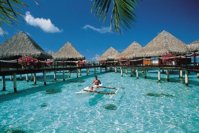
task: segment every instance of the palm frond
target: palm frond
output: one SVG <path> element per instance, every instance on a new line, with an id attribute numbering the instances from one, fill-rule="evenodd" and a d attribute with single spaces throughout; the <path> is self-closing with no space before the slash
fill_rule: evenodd
<path id="1" fill-rule="evenodd" d="M 134 11 L 135 13 L 135 8 L 139 0 L 93 0 L 92 12 L 93 12 L 98 16 L 102 18 L 103 20 L 107 20 L 106 19 L 109 14 L 109 11 L 111 14 L 110 19 L 110 23 L 111 29 L 117 32 L 121 32 L 121 29 L 124 28 L 129 29 L 131 25 L 135 18 L 136 17 Z M 112 11 L 111 9 L 112 7 Z"/>
<path id="2" fill-rule="evenodd" d="M 0 0 L 0 25 L 2 25 L 4 23 L 11 23 L 12 21 L 16 21 L 17 14 L 18 15 L 21 13 L 17 12 L 17 9 L 21 9 L 18 7 L 25 6 L 25 4 L 20 0 Z"/>

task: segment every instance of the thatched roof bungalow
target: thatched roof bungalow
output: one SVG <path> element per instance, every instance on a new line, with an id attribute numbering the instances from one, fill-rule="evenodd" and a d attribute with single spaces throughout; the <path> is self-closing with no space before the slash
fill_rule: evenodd
<path id="1" fill-rule="evenodd" d="M 105 51 L 99 59 L 99 61 L 113 60 L 117 59 L 116 58 L 119 54 L 119 52 L 117 50 L 112 47 L 111 47 Z"/>
<path id="2" fill-rule="evenodd" d="M 176 55 L 181 55 L 186 54 L 188 50 L 185 44 L 180 40 L 174 36 L 170 33 L 166 31 L 163 31 L 160 33 L 151 41 L 142 49 L 137 52 L 136 57 L 159 57 L 170 53 Z"/>
<path id="3" fill-rule="evenodd" d="M 142 47 L 138 42 L 135 41 L 127 47 L 124 51 L 117 56 L 117 59 L 121 60 L 124 59 L 132 59 L 136 54 Z"/>
<path id="4" fill-rule="evenodd" d="M 58 52 L 54 54 L 53 55 L 54 60 L 61 61 L 73 61 L 85 59 L 85 57 L 78 52 L 72 45 L 70 42 L 68 42 L 61 48 L 60 48 Z"/>
<path id="5" fill-rule="evenodd" d="M 191 52 L 199 52 L 199 40 L 192 42 L 191 44 L 187 46 L 190 53 Z"/>
<path id="6" fill-rule="evenodd" d="M 27 56 L 31 56 L 35 58 L 44 60 L 46 59 L 50 59 L 53 57 L 44 51 L 31 37 L 24 32 L 18 32 L 17 34 L 13 36 L 13 37 L 2 44 L 0 48 L 0 59 L 7 59 L 5 60 L 14 59 L 18 59 L 20 57 Z"/>

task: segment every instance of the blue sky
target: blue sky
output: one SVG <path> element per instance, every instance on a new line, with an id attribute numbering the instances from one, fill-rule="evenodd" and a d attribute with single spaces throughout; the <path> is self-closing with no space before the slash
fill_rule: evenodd
<path id="1" fill-rule="evenodd" d="M 136 21 L 132 24 L 132 28 L 126 31 L 121 34 L 110 32 L 109 21 L 103 22 L 93 14 L 91 14 L 91 0 L 60 0 L 56 2 L 52 0 L 29 0 L 26 7 L 21 10 L 22 17 L 18 17 L 18 22 L 12 25 L 3 25 L 0 29 L 0 43 L 2 43 L 19 31 L 24 31 L 28 33 L 44 50 L 48 51 L 50 50 L 55 52 L 68 41 L 71 42 L 78 51 L 90 59 L 97 55 L 101 55 L 106 49 L 112 46 L 120 51 L 124 50 L 128 45 L 135 41 L 139 42 L 143 47 L 158 34 L 163 30 L 165 30 L 171 33 L 184 42 L 189 43 L 199 39 L 199 0 L 141 0 L 137 6 L 136 11 Z"/>

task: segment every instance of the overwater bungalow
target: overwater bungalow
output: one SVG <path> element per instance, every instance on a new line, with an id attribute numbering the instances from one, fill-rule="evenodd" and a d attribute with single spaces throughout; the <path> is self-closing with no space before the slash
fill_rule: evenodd
<path id="1" fill-rule="evenodd" d="M 44 51 L 27 33 L 23 32 L 18 32 L 18 33 L 3 43 L 0 48 L 0 59 L 2 63 L 1 64 L 1 68 L 16 67 L 20 67 L 19 64 L 22 65 L 27 62 L 22 62 L 25 60 L 23 60 L 24 58 L 34 60 L 34 61 L 37 60 L 37 62 L 41 61 L 41 62 L 48 59 L 52 59 L 52 56 Z M 36 63 L 38 64 L 33 64 L 36 65 L 41 65 L 41 63 Z M 21 61 L 22 64 L 20 64 Z M 12 64 L 13 62 L 13 66 Z M 19 61 L 20 59 L 20 62 Z"/>
<path id="2" fill-rule="evenodd" d="M 76 50 L 73 45 L 69 42 L 67 42 L 63 47 L 59 49 L 59 51 L 53 54 L 53 58 L 57 63 L 60 62 L 65 62 L 66 64 L 73 65 L 77 65 L 78 61 L 81 61 L 85 59 L 85 57 Z"/>
<path id="3" fill-rule="evenodd" d="M 43 60 L 52 58 L 52 56 L 44 51 L 27 33 L 23 32 L 18 32 L 18 33 L 8 40 L 3 43 L 0 48 L 0 59 L 3 60 L 10 60 L 17 59 L 24 56 L 31 56 L 35 58 Z"/>
<path id="4" fill-rule="evenodd" d="M 193 42 L 187 46 L 189 51 L 190 56 L 193 57 L 193 64 L 196 65 L 197 65 L 196 62 L 197 58 L 198 60 L 199 54 L 199 40 Z"/>
<path id="5" fill-rule="evenodd" d="M 116 58 L 119 54 L 119 52 L 115 49 L 112 47 L 111 47 L 105 51 L 101 56 L 99 59 L 99 63 L 102 64 L 114 65 L 118 63 L 117 59 Z"/>
<path id="6" fill-rule="evenodd" d="M 170 33 L 166 31 L 163 31 L 157 35 L 153 40 L 148 43 L 145 47 L 138 51 L 136 55 L 135 54 L 135 58 L 142 58 L 143 60 L 142 64 L 140 65 L 163 65 L 161 64 L 168 65 L 178 65 L 190 63 L 190 58 L 187 58 L 183 55 L 186 55 L 188 51 L 188 50 L 185 44 L 180 40 Z"/>
<path id="7" fill-rule="evenodd" d="M 138 42 L 135 41 L 127 47 L 124 51 L 117 56 L 117 58 L 119 61 L 121 65 L 129 65 L 130 64 L 130 60 L 134 59 L 134 58 L 136 54 L 142 47 Z"/>

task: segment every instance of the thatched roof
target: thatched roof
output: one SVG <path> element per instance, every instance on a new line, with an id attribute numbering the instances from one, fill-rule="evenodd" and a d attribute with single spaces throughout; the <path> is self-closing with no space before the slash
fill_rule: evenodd
<path id="1" fill-rule="evenodd" d="M 84 59 L 85 57 L 78 52 L 72 45 L 70 42 L 68 42 L 61 48 L 60 48 L 58 52 L 54 54 L 53 53 L 53 58 L 56 60 L 75 60 Z"/>
<path id="2" fill-rule="evenodd" d="M 52 58 L 52 56 L 46 53 L 31 37 L 24 32 L 18 32 L 17 34 L 13 36 L 13 37 L 2 44 L 0 48 L 0 59 L 14 59 L 18 58 L 22 56 L 32 56 L 39 59 L 47 59 Z"/>
<path id="3" fill-rule="evenodd" d="M 136 57 L 147 57 L 162 56 L 166 54 L 171 53 L 177 55 L 179 55 L 187 53 L 188 50 L 185 44 L 180 40 L 174 36 L 170 33 L 166 31 L 163 31 L 160 33 L 151 41 L 142 49 L 137 52 Z"/>
<path id="4" fill-rule="evenodd" d="M 138 50 L 140 50 L 142 47 L 140 44 L 135 41 L 127 47 L 124 51 L 117 56 L 117 59 L 129 59 L 134 57 Z"/>
<path id="5" fill-rule="evenodd" d="M 111 47 L 105 51 L 99 59 L 100 61 L 103 60 L 116 59 L 116 58 L 119 54 L 119 52 L 115 49 L 112 47 Z"/>
<path id="6" fill-rule="evenodd" d="M 195 52 L 199 51 L 199 40 L 192 42 L 191 44 L 187 46 L 190 52 Z"/>

